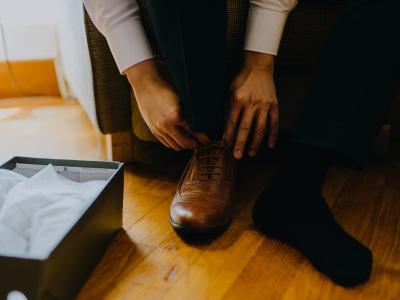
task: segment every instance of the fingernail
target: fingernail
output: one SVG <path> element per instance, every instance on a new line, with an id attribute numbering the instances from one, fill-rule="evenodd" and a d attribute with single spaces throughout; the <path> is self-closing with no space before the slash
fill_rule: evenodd
<path id="1" fill-rule="evenodd" d="M 235 158 L 237 159 L 241 159 L 242 155 L 242 151 L 240 150 L 235 150 Z"/>

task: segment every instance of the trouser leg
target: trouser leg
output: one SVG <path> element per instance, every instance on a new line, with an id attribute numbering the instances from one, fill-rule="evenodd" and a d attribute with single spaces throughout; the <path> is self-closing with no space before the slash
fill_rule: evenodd
<path id="1" fill-rule="evenodd" d="M 379 130 L 393 94 L 396 84 L 399 80 L 400 64 L 400 0 L 355 0 L 348 3 L 343 14 L 337 20 L 322 56 L 309 90 L 305 100 L 304 108 L 295 128 L 293 137 L 294 141 L 318 146 L 339 153 L 345 158 L 357 164 L 362 164 L 367 156 L 369 147 Z"/>
<path id="2" fill-rule="evenodd" d="M 148 0 L 147 3 L 153 32 L 174 85 L 180 98 L 184 113 L 194 131 L 207 133 L 211 138 L 218 138 L 222 132 L 225 106 L 225 97 L 224 93 L 225 81 L 226 20 L 226 0 L 205 0 L 196 2 L 183 0 Z"/>

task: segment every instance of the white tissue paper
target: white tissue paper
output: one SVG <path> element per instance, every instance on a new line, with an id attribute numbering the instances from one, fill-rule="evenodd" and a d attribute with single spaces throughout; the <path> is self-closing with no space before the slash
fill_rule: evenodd
<path id="1" fill-rule="evenodd" d="M 3 169 L 0 169 L 0 209 L 2 206 L 6 195 L 13 186 L 20 182 L 25 180 L 27 178 L 23 176 L 12 171 Z"/>
<path id="2" fill-rule="evenodd" d="M 29 178 L 23 176 L 8 170 L 0 170 L 0 253 L 40 258 L 45 258 L 60 241 L 77 220 L 85 207 L 89 205 L 106 184 L 106 180 L 94 180 L 83 182 L 74 182 L 57 173 L 51 164 L 44 168 Z"/>

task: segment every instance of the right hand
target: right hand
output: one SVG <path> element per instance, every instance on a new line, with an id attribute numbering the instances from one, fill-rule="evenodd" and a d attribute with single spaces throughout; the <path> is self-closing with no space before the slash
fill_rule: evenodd
<path id="1" fill-rule="evenodd" d="M 163 144 L 167 147 L 178 151 L 184 149 L 192 149 L 198 147 L 200 143 L 209 143 L 208 137 L 204 134 L 192 131 L 187 122 L 182 116 L 178 96 L 171 86 L 159 75 L 153 58 L 139 63 L 127 69 L 125 72 L 132 86 L 138 105 L 141 115 L 151 131 L 159 140 Z"/>

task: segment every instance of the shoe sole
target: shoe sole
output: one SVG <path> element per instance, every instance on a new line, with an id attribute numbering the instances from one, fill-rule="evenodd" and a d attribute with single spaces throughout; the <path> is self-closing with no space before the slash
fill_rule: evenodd
<path id="1" fill-rule="evenodd" d="M 231 222 L 231 220 L 230 220 L 225 224 L 221 226 L 217 227 L 209 228 L 199 228 L 186 226 L 175 223 L 169 217 L 169 221 L 172 226 L 177 233 L 184 235 L 210 235 L 219 234 L 225 231 L 229 226 Z"/>

